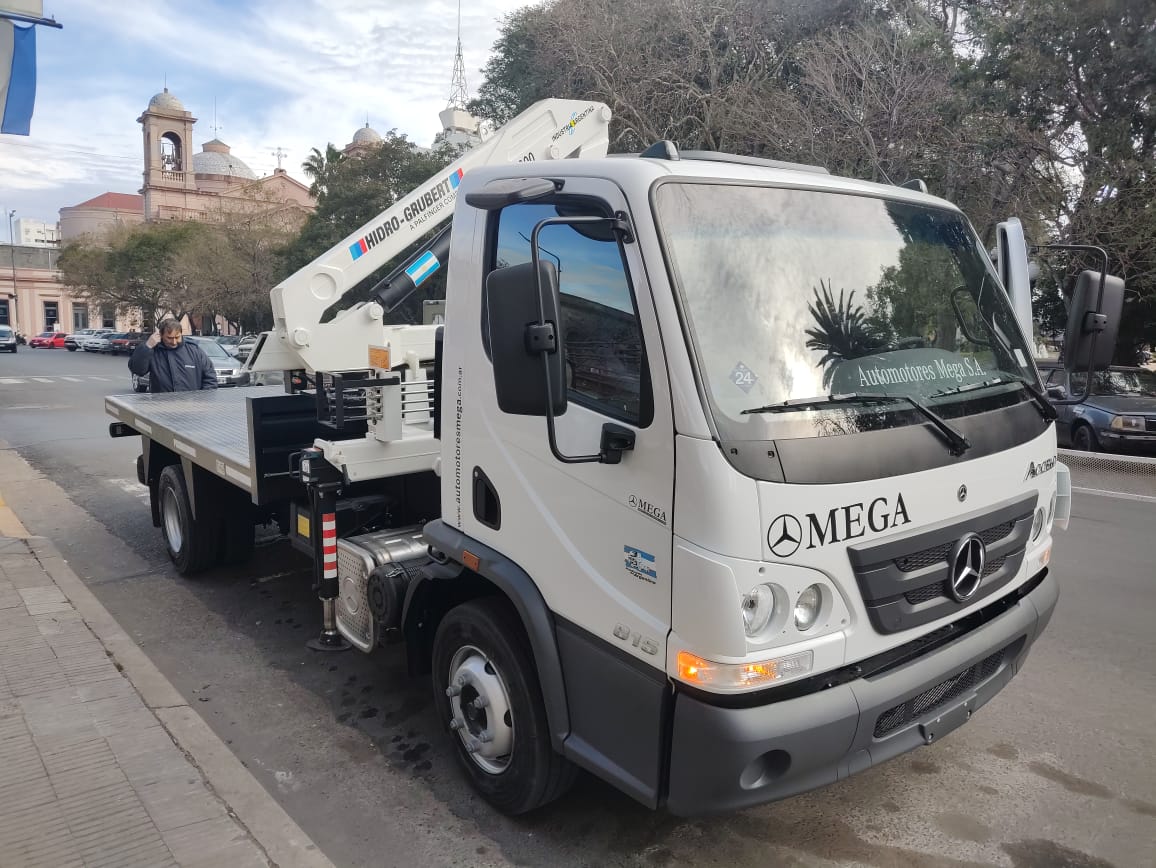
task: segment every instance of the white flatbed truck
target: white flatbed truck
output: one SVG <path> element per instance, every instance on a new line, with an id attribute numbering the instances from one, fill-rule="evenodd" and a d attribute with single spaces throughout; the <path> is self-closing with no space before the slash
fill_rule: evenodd
<path id="1" fill-rule="evenodd" d="M 731 810 L 814 789 L 947 735 L 1009 683 L 1050 618 L 1059 590 L 1048 570 L 1053 528 L 1067 524 L 1071 485 L 1056 457 L 1055 429 L 1015 307 L 1027 286 L 1019 224 L 1004 225 L 998 270 L 957 208 L 922 191 L 834 177 L 817 168 L 656 146 L 640 155 L 605 158 L 609 111 L 599 103 L 544 101 L 271 292 L 276 324 L 251 367 L 291 372 L 285 386 L 107 398 L 113 436 L 142 436 L 140 474 L 175 566 L 184 574 L 250 555 L 254 522 L 276 520 L 295 546 L 312 555 L 324 626 L 314 646 L 368 651 L 403 641 L 412 671 L 431 673 L 437 708 L 472 784 L 499 810 L 523 813 L 559 796 L 580 766 L 652 807 L 687 814 Z M 385 309 L 446 263 L 445 326 L 384 326 Z M 412 257 L 379 287 L 381 302 L 362 303 L 323 323 L 324 309 L 452 214 L 452 233 Z M 1103 283 L 1080 294 L 1089 325 L 1069 350 L 1072 364 L 1089 364 L 1105 324 Z"/>

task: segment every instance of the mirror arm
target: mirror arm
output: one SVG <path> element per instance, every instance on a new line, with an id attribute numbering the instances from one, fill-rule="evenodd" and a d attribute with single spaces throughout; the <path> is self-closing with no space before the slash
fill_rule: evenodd
<path id="1" fill-rule="evenodd" d="M 962 292 L 967 293 L 968 291 L 966 286 L 962 285 L 957 287 L 950 293 L 949 300 L 956 316 L 958 325 L 967 340 L 979 346 L 985 346 L 990 348 L 991 344 L 987 341 L 979 339 L 972 335 L 966 323 L 966 319 L 963 315 L 957 301 L 957 295 Z"/>
<path id="2" fill-rule="evenodd" d="M 1095 319 L 1091 325 L 1092 340 L 1089 349 L 1089 359 L 1086 382 L 1079 397 L 1052 401 L 1055 405 L 1073 406 L 1085 403 L 1090 396 L 1093 383 L 1096 343 L 1100 333 L 1105 327 L 1106 319 L 1101 312 L 1105 286 L 1109 265 L 1109 257 L 1105 248 L 1095 245 L 1064 244 L 1032 245 L 1030 251 L 1055 250 L 1097 253 L 1102 260 L 1098 290 Z M 1088 320 L 1086 316 L 1082 328 L 1088 329 Z"/>
<path id="3" fill-rule="evenodd" d="M 611 223 L 614 230 L 626 233 L 626 237 L 634 239 L 624 215 L 620 213 L 613 218 L 597 217 L 571 217 L 548 218 L 539 222 L 531 233 L 531 256 L 537 287 L 539 322 L 528 327 L 526 334 L 526 346 L 528 350 L 539 352 L 542 361 L 547 400 L 546 405 L 546 418 L 549 447 L 556 460 L 565 464 L 598 463 L 618 464 L 621 460 L 621 452 L 634 449 L 633 432 L 623 429 L 631 435 L 628 442 L 616 432 L 608 432 L 604 425 L 599 454 L 572 456 L 563 454 L 557 444 L 553 394 L 547 353 L 559 351 L 561 343 L 553 324 L 546 321 L 544 293 L 541 276 L 539 249 L 539 236 L 542 229 L 549 225 L 571 225 L 585 223 Z"/>

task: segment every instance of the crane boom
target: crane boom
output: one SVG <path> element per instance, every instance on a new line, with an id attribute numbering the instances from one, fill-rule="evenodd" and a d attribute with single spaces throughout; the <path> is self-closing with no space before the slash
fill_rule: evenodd
<path id="1" fill-rule="evenodd" d="M 301 363 L 295 366 L 320 372 L 365 369 L 367 346 L 384 342 L 383 306 L 373 301 L 343 311 L 329 322 L 321 323 L 322 314 L 353 287 L 453 215 L 458 186 L 464 173 L 483 166 L 574 157 L 605 156 L 608 146 L 609 107 L 597 102 L 547 99 L 535 103 L 498 130 L 494 135 L 405 195 L 400 196 L 394 204 L 270 291 L 275 330 L 270 337 L 280 343 L 280 359 L 291 358 Z M 436 259 L 422 263 L 421 280 L 442 265 Z"/>

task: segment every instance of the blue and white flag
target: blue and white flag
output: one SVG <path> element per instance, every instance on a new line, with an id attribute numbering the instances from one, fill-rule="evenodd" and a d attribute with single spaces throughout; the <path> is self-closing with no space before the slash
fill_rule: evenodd
<path id="1" fill-rule="evenodd" d="M 14 24 L 11 20 L 0 18 L 0 120 L 0 133 L 29 136 L 35 100 L 36 80 L 36 26 L 21 27 Z"/>

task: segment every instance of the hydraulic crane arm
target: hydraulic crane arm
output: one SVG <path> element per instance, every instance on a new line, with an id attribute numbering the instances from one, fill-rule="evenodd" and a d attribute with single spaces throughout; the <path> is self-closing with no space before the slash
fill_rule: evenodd
<path id="1" fill-rule="evenodd" d="M 610 109 L 602 103 L 551 99 L 535 103 L 475 148 L 410 192 L 402 196 L 389 208 L 270 291 L 275 330 L 270 337 L 281 345 L 277 357 L 298 360 L 297 367 L 320 371 L 356 370 L 366 367 L 367 346 L 384 342 L 383 307 L 374 301 L 345 310 L 328 323 L 321 323 L 322 314 L 353 287 L 453 215 L 459 182 L 465 173 L 484 166 L 575 157 L 601 157 L 607 153 Z M 443 264 L 436 258 L 423 261 L 420 271 L 422 280 Z"/>

